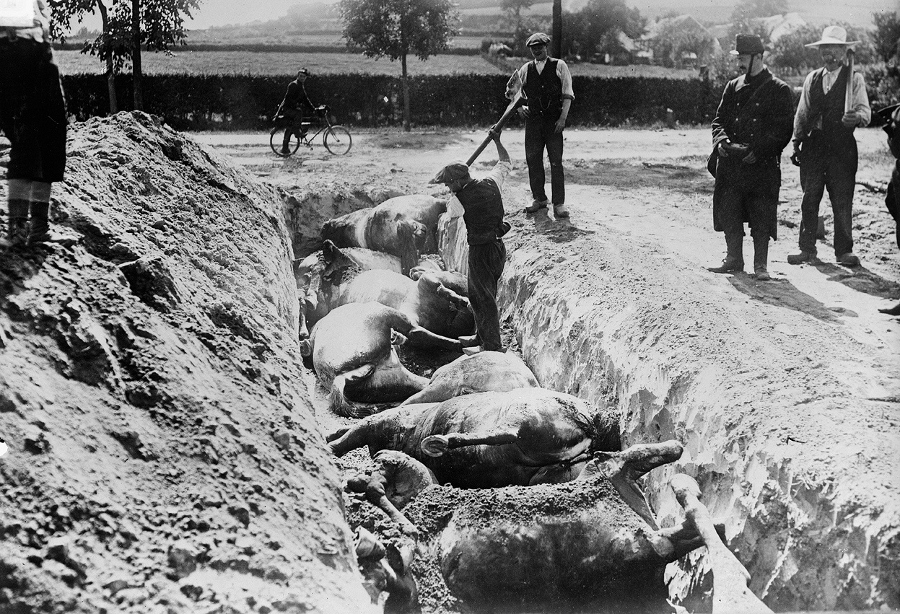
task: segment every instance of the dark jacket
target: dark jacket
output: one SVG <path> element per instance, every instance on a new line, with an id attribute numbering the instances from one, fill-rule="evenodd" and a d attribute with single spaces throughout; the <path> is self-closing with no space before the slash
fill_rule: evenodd
<path id="1" fill-rule="evenodd" d="M 772 75 L 768 69 L 764 69 L 747 84 L 744 75 L 732 80 L 726 86 L 712 126 L 713 148 L 726 139 L 749 146 L 759 160 L 779 158 L 792 136 L 795 106 L 790 86 Z"/>
<path id="2" fill-rule="evenodd" d="M 287 90 L 281 105 L 282 112 L 289 111 L 301 111 L 305 109 L 309 111 L 314 111 L 314 106 L 310 101 L 303 85 L 299 81 L 295 80 L 289 83 Z"/>
<path id="3" fill-rule="evenodd" d="M 475 245 L 490 243 L 495 241 L 504 234 L 506 229 L 502 228 L 504 211 L 501 192 L 496 182 L 490 178 L 472 180 L 455 194 L 465 210 L 463 217 L 467 230 L 468 244 Z"/>

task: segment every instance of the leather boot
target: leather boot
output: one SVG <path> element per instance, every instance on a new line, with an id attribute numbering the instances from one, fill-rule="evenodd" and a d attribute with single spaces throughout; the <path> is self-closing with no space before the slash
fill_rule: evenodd
<path id="1" fill-rule="evenodd" d="M 731 233 L 726 233 L 727 256 L 719 267 L 712 267 L 708 269 L 710 272 L 719 273 L 739 272 L 743 270 L 744 263 L 742 254 L 743 238 L 743 234 Z"/>
<path id="2" fill-rule="evenodd" d="M 30 245 L 47 242 L 51 238 L 49 230 L 49 203 L 33 202 L 30 205 L 31 226 L 27 238 L 27 244 Z"/>
<path id="3" fill-rule="evenodd" d="M 757 281 L 768 281 L 771 279 L 767 269 L 767 259 L 769 240 L 767 235 L 762 237 L 754 237 L 754 270 Z"/>
<path id="4" fill-rule="evenodd" d="M 8 204 L 7 232 L 5 237 L 0 240 L 0 246 L 7 249 L 12 247 L 24 245 L 26 243 L 28 234 L 28 212 L 29 204 L 27 200 L 11 199 Z"/>

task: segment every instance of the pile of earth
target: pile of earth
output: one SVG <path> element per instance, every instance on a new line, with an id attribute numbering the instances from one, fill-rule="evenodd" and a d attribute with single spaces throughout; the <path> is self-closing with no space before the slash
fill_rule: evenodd
<path id="1" fill-rule="evenodd" d="M 74 241 L 0 253 L 0 433 L 10 450 L 0 461 L 0 610 L 8 612 L 204 612 L 362 612 L 371 608 L 353 555 L 352 538 L 343 515 L 339 475 L 316 427 L 296 344 L 297 304 L 291 265 L 293 254 L 279 193 L 145 114 L 134 113 L 74 125 L 70 131 L 67 179 L 54 187 L 53 226 Z"/>

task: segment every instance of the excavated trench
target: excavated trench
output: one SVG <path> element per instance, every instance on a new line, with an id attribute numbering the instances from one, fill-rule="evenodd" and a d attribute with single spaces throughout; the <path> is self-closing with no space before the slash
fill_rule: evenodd
<path id="1" fill-rule="evenodd" d="M 676 472 L 696 477 L 712 515 L 725 522 L 728 544 L 751 574 L 750 588 L 776 611 L 900 607 L 900 513 L 892 493 L 896 481 L 896 433 L 880 430 L 870 416 L 885 416 L 884 400 L 877 396 L 878 385 L 833 376 L 818 357 L 834 352 L 834 346 L 817 339 L 802 350 L 790 339 L 775 341 L 754 338 L 744 304 L 689 290 L 692 280 L 670 274 L 665 259 L 646 257 L 646 249 L 596 228 L 554 227 L 508 211 L 515 231 L 506 239 L 509 255 L 499 294 L 505 331 L 544 387 L 576 395 L 596 405 L 611 405 L 619 411 L 623 445 L 677 439 L 686 447 L 680 462 L 652 471 L 645 485 L 663 527 L 678 523 L 684 516 L 667 484 Z M 665 575 L 670 599 L 691 608 L 708 609 L 711 571 L 701 549 L 669 567 Z M 441 252 L 448 268 L 465 272 L 465 244 L 453 222 L 441 220 Z M 288 220 L 309 219 L 297 212 L 327 200 L 337 215 L 368 204 L 367 200 L 309 195 L 288 205 Z M 442 584 L 423 573 L 420 599 L 426 611 L 456 611 Z M 352 524 L 379 525 L 358 502 L 345 497 Z M 849 340 L 838 340 L 850 364 L 867 349 Z M 366 464 L 367 453 L 344 460 L 344 471 L 355 471 Z M 318 414 L 325 430 L 336 423 L 320 397 Z M 293 225 L 294 237 L 310 231 Z"/>
<path id="2" fill-rule="evenodd" d="M 296 297 L 289 259 L 311 251 L 322 220 L 385 200 L 392 190 L 374 187 L 281 192 L 147 115 L 123 113 L 71 127 L 67 181 L 54 188 L 53 223 L 72 243 L 0 255 L 0 429 L 11 450 L 0 464 L 0 608 L 15 611 L 275 611 L 359 612 L 367 606 L 346 520 L 388 531 L 379 512 L 340 492 L 340 480 L 369 462 L 361 449 L 337 461 L 323 446 L 321 435 L 342 422 L 317 403 L 314 376 L 298 363 Z M 725 520 L 728 544 L 751 573 L 751 589 L 776 611 L 900 608 L 900 517 L 896 355 L 866 336 L 850 313 L 824 309 L 785 281 L 761 287 L 740 276 L 714 278 L 693 263 L 683 264 L 656 224 L 638 236 L 614 230 L 617 215 L 647 209 L 669 197 L 663 188 L 632 194 L 615 186 L 572 186 L 573 222 L 562 223 L 513 211 L 525 193 L 508 198 L 508 260 L 499 295 L 507 338 L 544 385 L 619 411 L 623 445 L 678 439 L 686 450 L 679 462 L 651 472 L 646 487 L 663 526 L 672 526 L 683 516 L 667 484 L 674 472 L 694 475 L 712 515 Z M 668 593 L 692 609 L 706 592 L 709 578 L 703 552 L 667 569 Z M 432 569 L 418 578 L 424 612 L 462 612 Z M 444 226 L 442 254 L 449 267 L 464 271 L 459 229 Z M 405 179 L 399 166 L 390 178 L 409 193 L 427 182 L 425 175 Z M 602 223 L 585 204 L 614 209 Z M 351 167 L 341 168 L 343 185 L 356 178 Z"/>

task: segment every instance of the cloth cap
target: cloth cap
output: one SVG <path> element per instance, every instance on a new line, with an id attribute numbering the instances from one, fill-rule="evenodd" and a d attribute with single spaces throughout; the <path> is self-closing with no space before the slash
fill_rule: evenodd
<path id="1" fill-rule="evenodd" d="M 300 74 L 309 75 L 310 73 L 308 69 L 304 67 L 298 70 L 298 74 Z"/>
<path id="2" fill-rule="evenodd" d="M 455 161 L 442 168 L 429 183 L 433 184 L 437 184 L 441 183 L 446 184 L 465 178 L 469 176 L 469 167 L 463 162 Z"/>
<path id="3" fill-rule="evenodd" d="M 735 49 L 730 52 L 731 55 L 745 55 L 762 54 L 765 50 L 763 43 L 759 36 L 751 34 L 738 34 L 736 37 Z"/>
<path id="4" fill-rule="evenodd" d="M 813 47 L 823 45 L 838 45 L 851 46 L 859 43 L 861 41 L 847 41 L 847 33 L 844 27 L 838 26 L 829 26 L 823 29 L 822 38 L 818 41 L 804 45 L 807 47 Z"/>
<path id="5" fill-rule="evenodd" d="M 542 32 L 536 32 L 529 37 L 526 42 L 526 46 L 530 47 L 536 45 L 544 45 L 549 44 L 551 39 L 548 35 Z"/>

